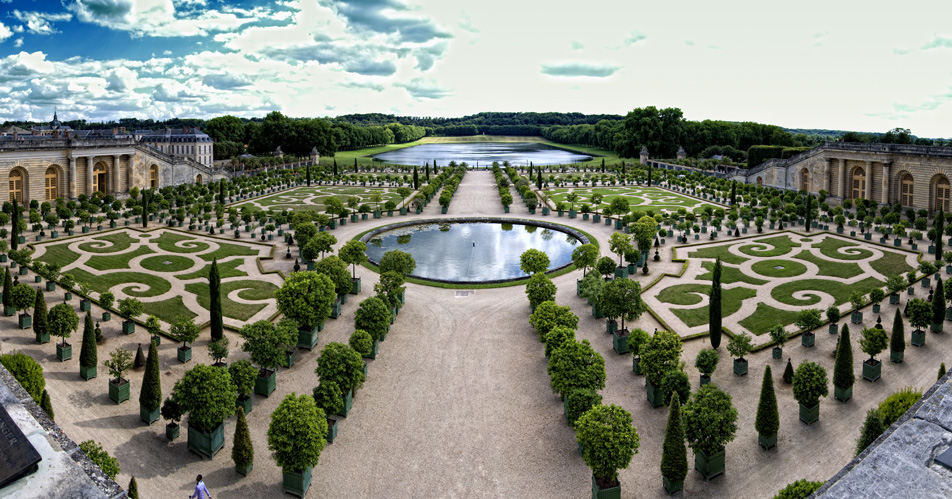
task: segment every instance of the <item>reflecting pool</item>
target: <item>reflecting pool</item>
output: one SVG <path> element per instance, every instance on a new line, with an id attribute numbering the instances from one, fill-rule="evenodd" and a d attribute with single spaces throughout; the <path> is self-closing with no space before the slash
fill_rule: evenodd
<path id="1" fill-rule="evenodd" d="M 471 166 L 489 167 L 494 160 L 501 164 L 508 160 L 513 166 L 528 165 L 530 161 L 535 165 L 569 164 L 591 160 L 591 156 L 563 150 L 542 143 L 512 143 L 486 142 L 484 143 L 450 143 L 426 144 L 390 151 L 373 156 L 374 160 L 388 164 L 411 165 L 423 165 L 428 162 L 431 166 L 435 160 L 439 166 L 446 166 L 450 161 L 465 162 Z"/>

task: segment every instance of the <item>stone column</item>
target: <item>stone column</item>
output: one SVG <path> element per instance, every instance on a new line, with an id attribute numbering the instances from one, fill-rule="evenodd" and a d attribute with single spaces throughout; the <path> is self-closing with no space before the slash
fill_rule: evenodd
<path id="1" fill-rule="evenodd" d="M 90 197 L 94 193 L 93 171 L 93 166 L 95 158 L 94 156 L 86 157 L 87 165 L 87 193 Z"/>
<path id="2" fill-rule="evenodd" d="M 882 185 L 881 204 L 888 204 L 889 200 L 889 177 L 890 163 L 884 161 L 882 172 Z"/>
<path id="3" fill-rule="evenodd" d="M 120 174 L 120 155 L 114 155 L 114 172 L 112 176 L 111 181 L 112 191 L 114 194 L 119 192 L 120 188 L 119 178 Z"/>
<path id="4" fill-rule="evenodd" d="M 866 182 L 866 199 L 873 200 L 873 179 L 872 162 L 867 160 L 865 163 L 865 169 L 867 177 Z"/>
<path id="5" fill-rule="evenodd" d="M 77 199 L 76 180 L 76 157 L 71 157 L 69 158 L 68 187 L 69 199 Z"/>
<path id="6" fill-rule="evenodd" d="M 838 163 L 838 168 L 837 168 L 839 176 L 838 191 L 838 197 L 845 199 L 847 196 L 847 191 L 846 187 L 847 179 L 846 163 L 844 159 L 837 159 Z"/>

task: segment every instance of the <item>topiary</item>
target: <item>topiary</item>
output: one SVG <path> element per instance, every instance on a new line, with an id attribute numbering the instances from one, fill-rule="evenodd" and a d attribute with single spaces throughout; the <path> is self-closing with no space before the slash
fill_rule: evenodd
<path id="1" fill-rule="evenodd" d="M 900 353 L 904 352 L 905 347 L 904 324 L 898 307 L 895 312 L 893 325 L 890 340 L 890 353 Z"/>
<path id="2" fill-rule="evenodd" d="M 853 357 L 849 330 L 846 324 L 843 324 L 835 356 L 833 382 L 834 386 L 842 389 L 846 389 L 853 386 L 855 379 L 855 375 L 853 369 Z"/>
<path id="3" fill-rule="evenodd" d="M 678 397 L 672 396 L 670 400 L 670 408 L 665 430 L 660 468 L 662 476 L 673 482 L 683 481 L 688 473 L 684 431 L 681 414 L 681 404 Z"/>
<path id="4" fill-rule="evenodd" d="M 325 412 L 317 407 L 312 396 L 298 396 L 292 392 L 286 396 L 272 414 L 268 430 L 268 444 L 277 465 L 287 471 L 301 472 L 317 465 L 320 455 L 326 444 L 327 424 Z"/>
<path id="5" fill-rule="evenodd" d="M 570 390 L 566 395 L 566 414 L 569 425 L 574 427 L 578 418 L 593 407 L 601 404 L 602 398 L 598 392 L 590 388 L 575 388 Z"/>
<path id="6" fill-rule="evenodd" d="M 367 357 L 372 353 L 374 341 L 370 334 L 365 331 L 357 328 L 351 335 L 348 343 L 351 348 L 359 353 L 363 357 Z"/>
<path id="7" fill-rule="evenodd" d="M 253 463 L 254 459 L 254 452 L 246 419 L 244 410 L 237 407 L 236 414 L 237 417 L 234 435 L 234 441 L 231 456 L 237 468 L 245 468 Z"/>
<path id="8" fill-rule="evenodd" d="M 96 367 L 98 364 L 98 353 L 97 340 L 93 326 L 91 312 L 87 312 L 84 323 L 83 336 L 79 360 L 80 367 L 87 368 Z"/>
<path id="9" fill-rule="evenodd" d="M 530 306 L 534 309 L 544 302 L 554 300 L 557 291 L 557 287 L 546 274 L 540 272 L 532 275 L 528 280 L 525 292 L 528 298 Z"/>
<path id="10" fill-rule="evenodd" d="M 365 376 L 363 372 L 363 363 L 361 355 L 348 346 L 337 342 L 332 342 L 325 346 L 317 360 L 317 367 L 315 371 L 321 382 L 332 381 L 336 383 L 344 393 L 359 388 L 365 380 Z"/>
<path id="11" fill-rule="evenodd" d="M 683 347 L 680 337 L 676 334 L 665 330 L 657 331 L 647 342 L 641 346 L 641 367 L 648 381 L 655 387 L 659 387 L 665 373 L 678 367 Z"/>
<path id="12" fill-rule="evenodd" d="M 548 333 L 553 329 L 560 326 L 575 330 L 577 329 L 579 318 L 574 314 L 569 306 L 559 306 L 553 301 L 546 301 L 539 304 L 530 316 L 529 323 L 537 332 L 540 341 L 544 341 Z"/>
<path id="13" fill-rule="evenodd" d="M 243 399 L 247 399 L 251 394 L 254 387 L 255 379 L 259 376 L 259 371 L 247 360 L 242 359 L 234 362 L 228 367 L 228 371 L 236 390 L 236 394 Z"/>
<path id="14" fill-rule="evenodd" d="M 11 374 L 36 403 L 40 403 L 45 386 L 45 380 L 42 366 L 31 357 L 21 352 L 15 352 L 11 354 L 0 355 L 0 362 Z"/>
<path id="15" fill-rule="evenodd" d="M 717 364 L 719 360 L 719 356 L 716 350 L 710 349 L 701 349 L 696 357 L 695 366 L 703 375 L 710 376 L 716 369 Z"/>
<path id="16" fill-rule="evenodd" d="M 133 365 L 133 369 L 137 369 L 141 368 L 145 366 L 145 357 L 141 347 L 141 343 L 137 345 L 137 350 L 134 358 Z"/>
<path id="17" fill-rule="evenodd" d="M 587 388 L 599 390 L 604 388 L 606 377 L 604 358 L 593 349 L 587 340 L 566 342 L 559 348 L 552 351 L 548 362 L 547 371 L 550 377 L 550 384 L 554 393 L 565 394 L 575 388 Z"/>
<path id="18" fill-rule="evenodd" d="M 822 486 L 825 482 L 815 482 L 802 479 L 791 483 L 779 491 L 773 499 L 806 499 Z"/>
<path id="19" fill-rule="evenodd" d="M 885 431 L 886 427 L 878 409 L 875 408 L 867 410 L 867 414 L 861 429 L 861 433 L 856 445 L 855 455 L 859 455 Z"/>
<path id="20" fill-rule="evenodd" d="M 672 395 L 676 395 L 681 402 L 686 402 L 691 392 L 691 385 L 689 380 L 687 374 L 679 369 L 672 369 L 666 373 L 662 379 L 660 387 L 663 393 L 664 400 L 668 400 Z"/>
<path id="21" fill-rule="evenodd" d="M 864 328 L 859 342 L 863 352 L 870 355 L 870 359 L 866 362 L 875 361 L 874 357 L 881 352 L 887 347 L 887 336 L 885 330 L 874 327 L 872 328 Z"/>
<path id="22" fill-rule="evenodd" d="M 946 367 L 944 363 L 945 362 L 941 362 L 937 377 L 937 381 L 942 379 L 942 378 L 946 373 Z"/>
<path id="23" fill-rule="evenodd" d="M 755 428 L 759 435 L 770 436 L 776 434 L 779 429 L 779 414 L 772 376 L 771 368 L 768 364 L 765 368 L 763 377 L 755 423 Z"/>
<path id="24" fill-rule="evenodd" d="M 150 341 L 149 353 L 145 362 L 146 368 L 144 375 L 142 388 L 139 399 L 140 405 L 150 411 L 158 410 L 162 402 L 162 392 L 160 374 L 160 369 L 157 344 L 153 341 Z M 141 344 L 139 350 L 141 354 Z"/>
<path id="25" fill-rule="evenodd" d="M 338 384 L 333 381 L 327 380 L 321 382 L 318 386 L 314 388 L 312 394 L 318 407 L 322 409 L 327 415 L 339 413 L 344 409 L 345 405 L 344 393 L 341 390 Z"/>
<path id="26" fill-rule="evenodd" d="M 829 392 L 827 384 L 828 380 L 826 370 L 817 363 L 808 361 L 802 361 L 794 373 L 793 378 L 793 393 L 796 400 L 802 405 L 810 408 L 814 407 L 818 404 L 821 397 L 826 397 Z"/>
<path id="27" fill-rule="evenodd" d="M 50 398 L 48 391 L 44 389 L 41 396 L 40 407 L 49 417 L 50 419 L 55 421 L 55 417 Z"/>
<path id="28" fill-rule="evenodd" d="M 617 473 L 619 469 L 627 468 L 633 456 L 637 451 L 640 444 L 640 439 L 637 430 L 632 424 L 631 413 L 615 405 L 597 405 L 579 417 L 575 424 L 577 441 L 582 447 L 583 459 L 590 468 L 600 488 L 607 488 L 617 484 Z"/>
<path id="29" fill-rule="evenodd" d="M 575 341 L 575 330 L 565 326 L 556 326 L 546 334 L 544 343 L 545 347 L 545 354 L 547 358 L 551 356 L 552 352 L 562 347 L 567 341 Z"/>
<path id="30" fill-rule="evenodd" d="M 130 480 L 127 490 L 128 498 L 131 499 L 139 499 L 139 496 L 137 484 L 135 477 L 133 476 Z"/>
<path id="31" fill-rule="evenodd" d="M 87 440 L 79 444 L 79 447 L 93 463 L 97 465 L 107 476 L 114 480 L 120 471 L 118 460 L 110 455 L 100 444 L 92 440 Z"/>
<path id="32" fill-rule="evenodd" d="M 922 397 L 922 392 L 910 387 L 905 387 L 895 392 L 888 397 L 879 405 L 878 410 L 883 421 L 884 426 L 887 427 L 891 425 L 895 422 Z"/>
<path id="33" fill-rule="evenodd" d="M 369 297 L 361 302 L 355 312 L 354 319 L 355 329 L 366 331 L 370 335 L 372 339 L 378 341 L 385 336 L 390 326 L 391 310 L 383 300 L 377 297 Z"/>
<path id="34" fill-rule="evenodd" d="M 688 402 L 684 406 L 685 436 L 690 446 L 696 453 L 701 452 L 708 456 L 712 456 L 722 451 L 725 445 L 733 440 L 737 430 L 736 422 L 738 415 L 737 410 L 733 407 L 730 395 L 720 390 L 713 384 L 706 384 L 693 394 Z"/>

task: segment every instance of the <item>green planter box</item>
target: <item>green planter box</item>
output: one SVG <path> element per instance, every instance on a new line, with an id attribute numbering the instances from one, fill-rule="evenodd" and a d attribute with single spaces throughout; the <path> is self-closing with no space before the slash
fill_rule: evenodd
<path id="1" fill-rule="evenodd" d="M 636 375 L 640 375 L 642 374 L 640 366 L 640 357 L 634 356 L 633 355 L 632 366 L 632 372 Z"/>
<path id="2" fill-rule="evenodd" d="M 236 407 L 239 407 L 243 409 L 246 415 L 252 411 L 253 405 L 252 400 L 252 396 L 244 397 L 239 396 L 236 400 Z"/>
<path id="3" fill-rule="evenodd" d="M 87 299 L 83 298 L 85 299 L 80 300 L 80 311 L 85 312 L 87 312 L 91 310 L 91 300 Z"/>
<path id="4" fill-rule="evenodd" d="M 838 324 L 832 323 L 829 326 L 828 330 L 830 334 L 837 334 L 838 332 Z"/>
<path id="5" fill-rule="evenodd" d="M 604 315 L 596 305 L 592 305 L 592 313 L 593 317 L 597 319 L 604 318 Z"/>
<path id="6" fill-rule="evenodd" d="M 615 279 L 616 278 L 621 278 L 623 279 L 628 277 L 628 269 L 625 265 L 621 267 L 616 267 L 614 274 Z"/>
<path id="7" fill-rule="evenodd" d="M 711 377 L 708 375 L 701 374 L 703 375 L 700 375 L 700 386 L 703 386 L 711 383 Z"/>
<path id="8" fill-rule="evenodd" d="M 87 381 L 91 379 L 96 378 L 98 373 L 97 366 L 85 367 L 87 366 L 80 366 L 79 373 L 81 378 Z"/>
<path id="9" fill-rule="evenodd" d="M 69 343 L 65 344 L 59 343 L 56 346 L 56 354 L 57 358 L 61 361 L 69 361 L 72 357 L 72 349 Z"/>
<path id="10" fill-rule="evenodd" d="M 192 354 L 192 347 L 178 347 L 177 350 L 177 358 L 180 363 L 185 363 L 191 360 Z"/>
<path id="11" fill-rule="evenodd" d="M 341 302 L 338 298 L 332 305 L 331 309 L 331 313 L 330 317 L 334 319 L 338 318 L 342 312 L 342 307 Z"/>
<path id="12" fill-rule="evenodd" d="M 252 470 L 253 468 L 253 462 L 244 466 L 240 466 L 236 465 L 235 469 L 237 473 L 243 476 L 248 476 Z"/>
<path id="13" fill-rule="evenodd" d="M 613 347 L 614 351 L 618 354 L 624 354 L 629 353 L 628 340 L 629 336 L 627 328 L 626 330 L 618 331 L 613 332 Z"/>
<path id="14" fill-rule="evenodd" d="M 862 312 L 855 311 L 851 313 L 851 323 L 855 325 L 861 323 L 863 319 L 863 315 Z"/>
<path id="15" fill-rule="evenodd" d="M 131 383 L 127 380 L 120 378 L 120 384 L 116 384 L 114 380 L 109 380 L 109 398 L 117 404 L 121 404 L 123 402 L 129 400 Z"/>
<path id="16" fill-rule="evenodd" d="M 671 481 L 666 477 L 663 476 L 663 483 L 665 490 L 669 495 L 679 491 L 683 490 L 684 480 L 676 481 Z"/>
<path id="17" fill-rule="evenodd" d="M 332 443 L 337 436 L 338 430 L 337 420 L 332 418 L 327 418 L 328 431 L 325 437 L 328 443 Z"/>
<path id="18" fill-rule="evenodd" d="M 361 291 L 361 278 L 352 279 L 352 284 L 350 292 L 350 294 L 356 295 L 360 293 Z"/>
<path id="19" fill-rule="evenodd" d="M 19 314 L 18 321 L 20 329 L 28 329 L 32 327 L 32 317 L 28 314 Z M 47 340 L 48 342 L 48 335 Z"/>
<path id="20" fill-rule="evenodd" d="M 803 405 L 799 403 L 799 419 L 808 425 L 818 421 L 819 417 L 820 407 L 818 402 L 814 407 L 810 408 Z"/>
<path id="21" fill-rule="evenodd" d="M 379 341 L 375 340 L 372 345 L 372 348 L 370 353 L 366 355 L 363 356 L 363 358 L 370 359 L 376 359 L 377 356 L 379 351 Z"/>
<path id="22" fill-rule="evenodd" d="M 901 352 L 891 352 L 890 354 L 890 358 L 891 362 L 896 363 L 902 363 L 903 361 L 904 355 L 904 351 L 899 351 Z"/>
<path id="23" fill-rule="evenodd" d="M 878 360 L 870 360 L 868 359 L 863 362 L 862 373 L 863 379 L 872 382 L 874 382 L 881 377 L 882 362 Z"/>
<path id="24" fill-rule="evenodd" d="M 911 337 L 911 344 L 916 347 L 920 347 L 925 344 L 926 336 L 925 331 L 913 331 Z"/>
<path id="25" fill-rule="evenodd" d="M 288 364 L 284 367 L 288 368 L 292 367 L 294 365 L 295 357 L 295 350 L 291 349 L 293 350 L 286 351 L 286 357 L 285 355 L 286 364 Z"/>
<path id="26" fill-rule="evenodd" d="M 307 468 L 299 472 L 283 470 L 282 477 L 282 488 L 285 493 L 291 494 L 303 498 L 307 492 L 310 486 L 312 478 L 312 468 Z"/>
<path id="27" fill-rule="evenodd" d="M 41 283 L 42 281 L 42 277 L 38 275 L 35 275 L 34 277 L 35 281 L 33 282 L 37 283 Z"/>
<path id="28" fill-rule="evenodd" d="M 733 370 L 735 375 L 742 376 L 748 374 L 748 360 L 741 358 L 737 358 L 739 359 L 734 359 L 733 364 Z"/>
<path id="29" fill-rule="evenodd" d="M 349 412 L 352 408 L 353 402 L 353 389 L 347 391 L 344 398 L 344 406 L 342 410 L 336 413 L 336 415 L 346 418 Z"/>
<path id="30" fill-rule="evenodd" d="M 834 398 L 839 401 L 845 402 L 851 399 L 853 386 L 852 385 L 848 387 L 844 388 L 839 387 L 834 385 Z"/>
<path id="31" fill-rule="evenodd" d="M 649 382 L 646 382 L 646 390 L 647 398 L 653 409 L 659 407 L 666 405 L 665 403 L 663 391 L 660 387 L 656 387 Z"/>
<path id="32" fill-rule="evenodd" d="M 725 469 L 725 449 L 708 457 L 702 450 L 695 453 L 695 470 L 699 471 L 706 481 L 712 478 L 724 473 Z"/>
<path id="33" fill-rule="evenodd" d="M 272 392 L 273 393 L 276 388 L 276 371 L 270 371 L 269 375 L 263 377 L 259 375 L 255 378 L 254 393 L 268 398 Z"/>
<path id="34" fill-rule="evenodd" d="M 122 330 L 123 334 L 129 335 L 135 333 L 135 322 L 131 320 L 125 320 L 122 324 Z"/>
<path id="35" fill-rule="evenodd" d="M 611 320 L 607 320 L 606 323 L 606 332 L 609 334 L 615 334 L 617 330 L 618 325 L 617 321 Z"/>
<path id="36" fill-rule="evenodd" d="M 4 315 L 8 317 L 10 317 L 16 314 L 16 309 L 12 306 L 4 306 Z"/>
<path id="37" fill-rule="evenodd" d="M 180 431 L 180 426 L 176 423 L 169 423 L 166 425 L 166 429 L 165 433 L 168 440 L 173 441 L 179 437 Z"/>
<path id="38" fill-rule="evenodd" d="M 776 446 L 777 442 L 777 433 L 773 433 L 775 434 L 766 436 L 758 433 L 758 443 L 766 450 Z"/>
<path id="39" fill-rule="evenodd" d="M 942 331 L 942 324 L 940 323 L 934 323 L 930 325 L 930 330 L 934 333 L 941 333 Z"/>
<path id="40" fill-rule="evenodd" d="M 807 347 L 813 347 L 815 344 L 815 333 L 803 333 L 801 336 L 801 342 L 802 346 Z"/>
<path id="41" fill-rule="evenodd" d="M 782 348 L 778 347 L 773 347 L 772 350 L 772 358 L 775 359 L 781 359 L 782 357 Z"/>
<path id="42" fill-rule="evenodd" d="M 318 337 L 319 327 L 315 327 L 311 329 L 300 329 L 299 327 L 298 336 L 297 347 L 306 349 L 310 351 L 318 344 Z"/>
<path id="43" fill-rule="evenodd" d="M 19 275 L 24 276 L 28 274 L 28 270 L 30 270 L 26 267 L 22 266 L 19 269 Z"/>
<path id="44" fill-rule="evenodd" d="M 157 407 L 153 410 L 151 410 L 140 403 L 140 419 L 147 424 L 150 425 L 159 419 L 160 412 L 160 408 Z"/>
<path id="45" fill-rule="evenodd" d="M 613 487 L 605 488 L 603 489 L 598 486 L 593 474 L 592 479 L 592 499 L 620 499 L 621 496 L 620 491 L 620 480 L 616 480 L 618 484 Z"/>
<path id="46" fill-rule="evenodd" d="M 900 300 L 900 298 L 899 294 L 890 294 L 889 297 L 889 303 L 892 305 L 898 305 Z"/>
<path id="47" fill-rule="evenodd" d="M 38 344 L 45 344 L 49 342 L 50 340 L 50 335 L 48 332 L 42 334 L 35 332 L 35 339 Z"/>
<path id="48" fill-rule="evenodd" d="M 209 432 L 202 432 L 190 426 L 188 429 L 188 450 L 196 453 L 204 457 L 212 458 L 224 447 L 224 425 L 220 422 L 216 427 Z"/>

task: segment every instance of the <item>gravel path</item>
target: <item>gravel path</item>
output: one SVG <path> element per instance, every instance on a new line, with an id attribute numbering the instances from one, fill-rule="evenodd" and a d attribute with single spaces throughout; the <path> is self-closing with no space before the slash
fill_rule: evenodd
<path id="1" fill-rule="evenodd" d="M 578 454 L 573 434 L 562 415 L 562 403 L 549 387 L 543 350 L 528 322 L 529 309 L 522 286 L 465 292 L 409 284 L 406 304 L 375 361 L 371 361 L 368 381 L 356 397 L 352 413 L 341 423 L 338 439 L 325 450 L 315 471 L 310 497 L 588 497 L 591 473 Z M 143 497 L 177 497 L 189 493 L 196 474 L 202 473 L 214 497 L 260 497 L 280 495 L 281 473 L 267 452 L 266 433 L 270 414 L 286 393 L 309 393 L 318 382 L 313 372 L 319 349 L 331 341 L 346 342 L 352 330 L 353 313 L 360 299 L 368 297 L 376 274 L 359 267 L 365 290 L 359 297 L 351 297 L 338 320 L 329 320 L 315 352 L 299 351 L 295 366 L 277 373 L 277 391 L 268 399 L 256 395 L 249 421 L 255 453 L 255 469 L 244 479 L 235 473 L 230 457 L 235 420 L 226 421 L 226 447 L 212 460 L 202 460 L 186 450 L 185 432 L 172 444 L 165 439 L 162 421 L 148 427 L 139 422 L 137 402 L 143 371 L 131 372 L 132 399 L 118 407 L 107 400 L 107 372 L 100 366 L 100 377 L 86 383 L 77 376 L 80 338 L 73 337 L 74 359 L 64 363 L 56 362 L 54 344 L 35 345 L 32 332 L 15 329 L 15 318 L 0 318 L 0 345 L 5 353 L 18 348 L 43 362 L 58 422 L 74 440 L 96 439 L 121 462 L 120 484 L 135 474 Z M 866 410 L 900 387 L 931 385 L 940 361 L 947 359 L 952 343 L 945 335 L 929 334 L 925 348 L 907 348 L 905 364 L 886 363 L 881 381 L 871 384 L 858 379 L 851 402 L 822 401 L 820 422 L 808 427 L 799 422 L 790 388 L 779 381 L 786 358 L 817 360 L 832 373 L 834 337 L 819 331 L 814 349 L 788 344 L 782 360 L 771 360 L 769 350 L 750 356 L 750 375 L 734 377 L 725 348 L 713 382 L 730 392 L 740 413 L 738 436 L 727 448 L 727 474 L 706 483 L 692 470 L 685 485 L 691 497 L 771 497 L 779 488 L 796 479 L 826 480 L 848 462 Z M 592 318 L 589 307 L 574 292 L 578 271 L 553 279 L 559 288 L 557 302 L 570 305 L 580 317 L 578 339 L 588 339 L 605 358 L 608 380 L 603 395 L 605 403 L 617 403 L 632 412 L 642 443 L 629 468 L 621 471 L 622 497 L 664 497 L 659 468 L 666 409 L 651 409 L 645 398 L 644 378 L 631 374 L 631 356 L 614 354 L 603 321 Z M 753 424 L 763 366 L 774 367 L 781 418 L 779 448 L 766 452 L 759 449 Z M 505 216 L 489 172 L 468 172 L 448 213 Z M 206 331 L 195 346 L 192 363 L 182 365 L 175 358 L 174 345 L 165 340 L 160 348 L 163 389 L 166 396 L 188 366 L 208 360 Z M 611 228 L 588 221 L 528 214 L 518 197 L 510 217 L 544 219 L 581 228 L 599 239 L 605 255 Z M 117 346 L 134 350 L 136 343 L 149 341 L 144 331 L 121 337 L 118 318 L 102 325 L 108 342 L 99 349 L 100 362 Z M 386 218 L 346 225 L 333 231 L 340 244 L 369 228 L 397 221 Z M 670 242 L 648 276 L 637 275 L 641 283 L 681 267 L 670 262 Z M 699 386 L 693 358 L 707 340 L 686 343 L 684 358 L 692 385 Z M 229 363 L 245 357 L 235 333 L 227 333 L 232 345 Z M 289 270 L 293 262 L 281 258 L 266 263 L 265 270 Z M 658 326 L 647 313 L 633 325 L 651 331 Z M 859 326 L 852 327 L 857 372 L 862 356 L 858 346 Z M 440 206 L 433 202 L 423 213 L 408 218 L 430 218 L 438 215 Z M 883 321 L 889 326 L 895 306 L 883 305 Z M 50 305 L 62 301 L 62 292 L 46 293 Z M 865 326 L 876 320 L 867 312 Z"/>

